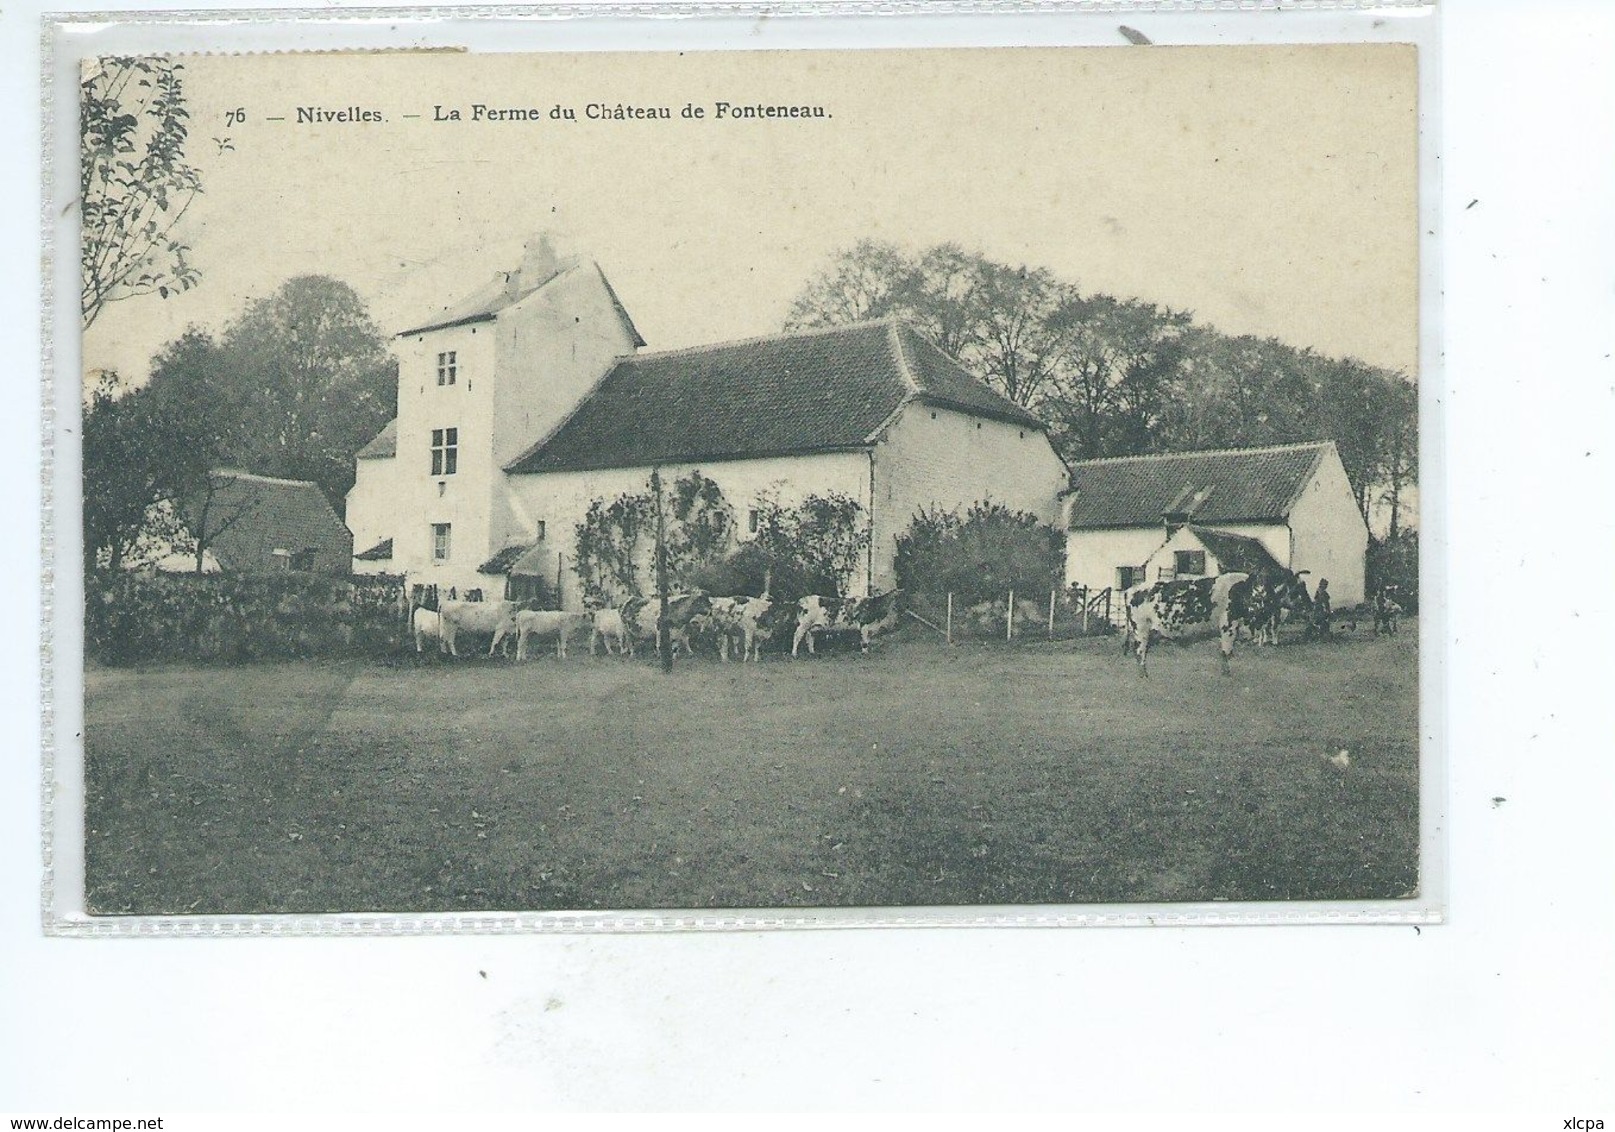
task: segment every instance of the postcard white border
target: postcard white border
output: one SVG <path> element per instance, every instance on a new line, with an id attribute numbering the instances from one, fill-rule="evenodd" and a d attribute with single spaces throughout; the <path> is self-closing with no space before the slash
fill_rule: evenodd
<path id="1" fill-rule="evenodd" d="M 76 374 L 80 367 L 72 288 L 76 263 L 56 268 L 42 324 L 45 331 L 45 619 L 41 649 L 46 740 L 43 808 L 45 867 L 42 895 L 45 931 L 70 936 L 393 935 L 427 933 L 663 932 L 827 928 L 1310 925 L 1428 925 L 1442 921 L 1447 887 L 1445 729 L 1446 609 L 1440 574 L 1446 545 L 1440 311 L 1441 222 L 1438 35 L 1432 7 L 1414 2 L 1356 8 L 1321 4 L 1279 13 L 1267 4 L 1231 12 L 1225 4 L 1062 5 L 954 4 L 937 5 L 570 5 L 543 9 L 440 9 L 259 10 L 74 15 L 46 30 L 47 172 L 75 168 L 78 138 L 53 108 L 74 105 L 78 59 L 90 53 L 368 49 L 453 46 L 488 52 L 1050 45 L 1120 46 L 1118 15 L 1131 19 L 1157 44 L 1409 42 L 1419 46 L 1420 275 L 1421 547 L 1425 573 L 1421 611 L 1420 894 L 1398 901 L 1206 903 L 1057 906 L 773 909 L 201 916 L 93 916 L 84 912 L 82 816 L 82 630 L 82 579 L 53 564 L 78 562 L 76 523 L 51 524 L 52 516 L 77 514 L 77 382 L 53 382 L 53 373 Z M 47 248 L 73 247 L 72 184 L 57 177 L 41 212 Z"/>

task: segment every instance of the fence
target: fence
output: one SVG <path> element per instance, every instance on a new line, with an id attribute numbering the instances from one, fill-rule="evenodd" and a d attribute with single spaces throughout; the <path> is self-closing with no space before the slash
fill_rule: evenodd
<path id="1" fill-rule="evenodd" d="M 1112 589 L 1093 590 L 1075 585 L 1066 591 L 1052 590 L 1040 600 L 1008 591 L 1003 598 L 965 605 L 952 592 L 943 596 L 916 595 L 908 602 L 907 617 L 930 628 L 948 641 L 999 639 L 1007 641 L 1065 639 L 1112 632 L 1115 627 L 1113 619 L 1118 608 Z"/>
<path id="2" fill-rule="evenodd" d="M 97 661 L 113 665 L 157 661 L 243 661 L 278 658 L 388 654 L 403 648 L 409 639 L 408 606 L 401 577 L 363 576 L 348 579 L 294 572 L 268 574 L 187 575 L 127 573 L 86 579 L 85 637 L 88 654 Z"/>

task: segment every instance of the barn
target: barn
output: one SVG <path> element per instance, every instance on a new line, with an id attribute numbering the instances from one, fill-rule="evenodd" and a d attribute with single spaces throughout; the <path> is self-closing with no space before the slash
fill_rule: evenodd
<path id="1" fill-rule="evenodd" d="M 466 590 L 489 587 L 491 579 L 538 575 L 561 584 L 563 606 L 575 607 L 583 595 L 572 571 L 574 530 L 592 501 L 643 490 L 653 468 L 670 481 L 697 470 L 719 485 L 745 538 L 761 502 L 791 507 L 810 495 L 834 492 L 857 500 L 870 537 L 867 558 L 850 587 L 855 594 L 891 587 L 897 538 L 920 508 L 957 508 L 988 498 L 1053 522 L 1066 472 L 1041 420 L 994 392 L 907 323 L 893 319 L 658 352 L 643 352 L 644 341 L 597 263 L 558 253 L 547 236 L 529 242 L 521 264 L 437 317 L 399 335 L 399 415 L 360 453 L 346 511 L 356 539 L 355 570 L 405 573 L 412 581 Z"/>
<path id="2" fill-rule="evenodd" d="M 178 512 L 185 536 L 166 543 L 147 556 L 160 571 L 184 573 L 196 570 L 196 554 L 175 547 L 195 538 L 204 542 L 203 572 L 245 573 L 290 570 L 336 575 L 349 574 L 353 555 L 353 536 L 314 482 L 257 475 L 233 469 L 217 469 L 209 473 L 205 489 L 186 500 Z"/>
<path id="3" fill-rule="evenodd" d="M 1326 578 L 1337 606 L 1363 602 L 1368 531 L 1334 442 L 1322 441 L 1267 447 L 1090 460 L 1073 465 L 1068 489 L 1063 492 L 1067 583 L 1097 592 L 1109 587 L 1119 591 L 1141 583 L 1276 565 L 1308 574 L 1309 589 Z"/>

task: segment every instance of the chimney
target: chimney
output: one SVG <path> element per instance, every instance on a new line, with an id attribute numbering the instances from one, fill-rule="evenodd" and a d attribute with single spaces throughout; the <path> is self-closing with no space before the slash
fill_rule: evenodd
<path id="1" fill-rule="evenodd" d="M 561 259 L 548 232 L 538 232 L 525 242 L 521 264 L 515 275 L 514 285 L 518 293 L 532 291 L 557 274 L 561 268 Z"/>

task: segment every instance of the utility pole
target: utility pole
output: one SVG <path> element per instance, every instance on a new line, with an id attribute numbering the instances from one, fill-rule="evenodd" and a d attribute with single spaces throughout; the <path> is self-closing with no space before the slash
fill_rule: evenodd
<path id="1" fill-rule="evenodd" d="M 672 669 L 672 646 L 670 628 L 665 527 L 661 478 L 659 468 L 653 468 L 651 484 L 655 500 L 655 562 L 656 584 L 659 606 L 657 625 L 657 647 L 663 674 L 670 673 Z"/>

